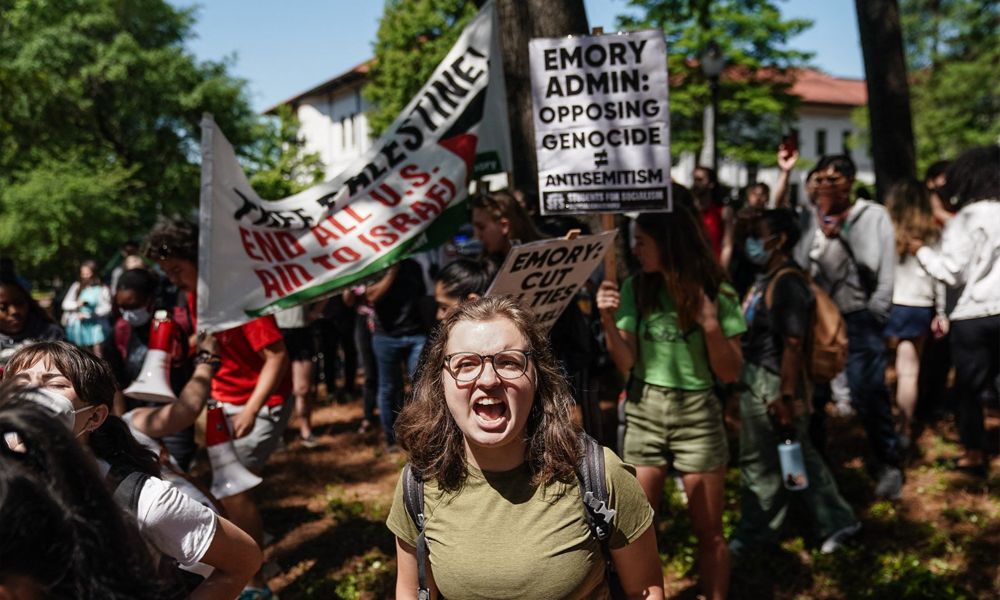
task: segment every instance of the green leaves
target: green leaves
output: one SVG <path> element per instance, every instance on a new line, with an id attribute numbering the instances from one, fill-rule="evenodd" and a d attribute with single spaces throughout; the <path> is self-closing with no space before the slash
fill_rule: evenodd
<path id="1" fill-rule="evenodd" d="M 775 2 L 768 0 L 630 0 L 630 7 L 645 12 L 644 18 L 619 17 L 618 26 L 623 29 L 658 27 L 663 29 L 667 43 L 668 69 L 670 74 L 671 148 L 675 157 L 685 152 L 699 153 L 702 142 L 702 114 L 710 99 L 709 83 L 699 67 L 699 58 L 711 39 L 720 45 L 728 67 L 720 79 L 719 132 L 719 151 L 722 156 L 751 163 L 769 165 L 775 162 L 775 148 L 783 124 L 793 118 L 797 99 L 789 93 L 792 82 L 790 70 L 806 65 L 812 54 L 787 47 L 788 40 L 811 26 L 811 21 L 800 19 L 783 20 Z"/>
<path id="2" fill-rule="evenodd" d="M 974 146 L 995 143 L 1000 136 L 1000 81 L 996 76 L 997 66 L 1000 62 L 1000 5 L 969 0 L 900 0 L 900 11 L 910 76 L 911 103 L 919 173 L 938 159 L 952 159 L 962 151 Z"/>
<path id="3" fill-rule="evenodd" d="M 138 201 L 141 196 L 140 184 L 133 179 L 134 171 L 116 164 L 94 164 L 83 157 L 73 156 L 66 160 L 45 160 L 26 172 L 0 194 L 0 244 L 17 257 L 20 265 L 30 265 L 33 270 L 20 269 L 33 277 L 49 277 L 60 275 L 60 266 L 78 264 L 82 258 L 100 256 L 104 251 L 121 243 L 121 232 L 136 224 L 140 213 L 151 208 L 142 206 Z"/>
<path id="4" fill-rule="evenodd" d="M 250 107 L 243 81 L 229 76 L 227 64 L 196 61 L 183 46 L 194 19 L 190 11 L 176 9 L 164 0 L 17 0 L 0 3 L 0 163 L 1 245 L 29 278 L 70 273 L 84 253 L 104 257 L 126 239 L 144 235 L 159 213 L 188 213 L 198 204 L 200 121 L 202 112 L 211 112 L 239 152 L 245 151 L 258 135 L 267 133 Z"/>
<path id="5" fill-rule="evenodd" d="M 475 3 L 462 0 L 387 0 L 374 46 L 375 58 L 364 94 L 373 107 L 367 114 L 371 134 L 377 137 L 395 118 L 418 91 L 453 45 L 466 24 L 476 13 Z"/>
<path id="6" fill-rule="evenodd" d="M 318 153 L 304 153 L 303 148 L 304 144 L 299 135 L 300 123 L 288 106 L 282 106 L 278 109 L 276 117 L 261 125 L 264 129 L 244 164 L 253 174 L 250 178 L 250 183 L 261 198 L 272 200 L 284 198 L 310 187 L 322 181 L 324 177 L 323 165 Z"/>

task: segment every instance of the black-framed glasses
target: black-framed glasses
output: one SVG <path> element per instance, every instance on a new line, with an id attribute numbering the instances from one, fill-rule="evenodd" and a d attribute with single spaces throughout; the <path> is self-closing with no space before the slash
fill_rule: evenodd
<path id="1" fill-rule="evenodd" d="M 477 380 L 483 372 L 484 366 L 488 360 L 499 378 L 506 380 L 511 380 L 519 378 L 526 372 L 532 352 L 515 349 L 509 349 L 490 355 L 482 355 L 471 352 L 463 352 L 455 353 L 445 356 L 444 367 L 457 382 L 467 383 Z"/>

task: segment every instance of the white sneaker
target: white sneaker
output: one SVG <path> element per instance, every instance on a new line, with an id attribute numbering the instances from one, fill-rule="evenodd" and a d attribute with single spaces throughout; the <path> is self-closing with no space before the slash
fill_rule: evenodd
<path id="1" fill-rule="evenodd" d="M 823 543 L 820 550 L 821 554 L 830 554 L 835 552 L 839 549 L 849 540 L 857 534 L 861 528 L 861 523 L 858 522 L 841 529 L 837 531 L 827 538 Z"/>

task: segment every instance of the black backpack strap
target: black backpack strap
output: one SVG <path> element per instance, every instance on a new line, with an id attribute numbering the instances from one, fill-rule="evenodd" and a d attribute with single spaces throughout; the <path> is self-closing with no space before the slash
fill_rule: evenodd
<path id="1" fill-rule="evenodd" d="M 402 475 L 403 479 L 403 498 L 405 507 L 409 516 L 418 529 L 418 535 L 416 541 L 416 547 L 418 578 L 418 600 L 430 600 L 430 593 L 427 584 L 426 568 L 427 558 L 427 545 L 424 528 L 425 524 L 424 511 L 424 491 L 422 478 L 412 467 L 408 462 L 404 467 Z"/>
<path id="2" fill-rule="evenodd" d="M 150 476 L 139 471 L 133 471 L 121 479 L 121 480 L 115 488 L 113 495 L 115 502 L 123 509 L 129 512 L 134 516 L 138 516 L 138 509 L 139 499 L 143 486 Z"/>
<path id="3" fill-rule="evenodd" d="M 605 475 L 604 449 L 597 441 L 584 433 L 581 439 L 583 453 L 577 471 L 586 519 L 592 535 L 600 544 L 605 563 L 605 578 L 609 587 L 610 597 L 615 600 L 627 598 L 613 564 L 610 548 L 612 525 L 616 511 L 609 506 L 609 492 Z"/>
<path id="4" fill-rule="evenodd" d="M 579 480 L 587 521 L 593 535 L 606 548 L 611 536 L 611 527 L 616 511 L 609 507 L 609 494 L 606 481 L 603 449 L 599 443 L 588 435 L 583 434 L 581 438 L 583 452 L 577 475 Z"/>

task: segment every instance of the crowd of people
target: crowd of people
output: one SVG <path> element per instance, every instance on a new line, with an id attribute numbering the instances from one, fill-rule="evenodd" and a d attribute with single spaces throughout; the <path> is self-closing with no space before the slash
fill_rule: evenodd
<path id="1" fill-rule="evenodd" d="M 952 467 L 973 477 L 985 477 L 990 466 L 983 407 L 996 399 L 1000 360 L 1000 147 L 976 148 L 929 169 L 924 181 L 897 181 L 882 203 L 863 198 L 850 156 L 825 156 L 805 175 L 803 199 L 792 197 L 795 150 L 780 148 L 778 186 L 753 185 L 734 203 L 711 168 L 696 167 L 691 188 L 673 184 L 673 210 L 620 220 L 628 274 L 618 282 L 597 271 L 548 332 L 516 300 L 485 294 L 512 247 L 588 227 L 575 219 L 540 217 L 533 195 L 499 190 L 469 198 L 469 226 L 478 243 L 444 261 L 442 252 L 408 258 L 334 296 L 208 336 L 198 332 L 198 226 L 184 219 L 165 219 L 103 270 L 89 259 L 60 299 L 43 309 L 10 260 L 0 260 L 0 591 L 8 597 L 270 598 L 261 550 L 268 542 L 257 498 L 270 456 L 284 445 L 323 446 L 311 419 L 315 402 L 362 402 L 359 437 L 407 458 L 387 523 L 397 541 L 397 598 L 459 597 L 602 597 L 606 589 L 653 600 L 663 596 L 656 532 L 665 480 L 676 476 L 685 494 L 697 542 L 700 583 L 707 598 L 726 598 L 732 561 L 776 545 L 790 502 L 798 497 L 813 517 L 819 552 L 834 553 L 862 527 L 827 463 L 826 405 L 844 388 L 866 435 L 875 496 L 898 500 L 922 424 L 952 408 L 963 450 Z M 161 345 L 169 365 L 169 403 L 127 393 Z M 728 541 L 723 530 L 725 471 L 733 455 L 740 469 L 741 520 Z M 200 462 L 196 422 L 206 413 L 205 442 L 233 447 Z M 731 454 L 724 416 L 727 405 L 739 411 L 739 448 Z M 620 397 L 618 440 L 597 400 Z M 801 473 L 790 477 L 784 457 L 790 447 L 798 448 Z M 945 390 L 953 366 L 954 389 Z"/>

